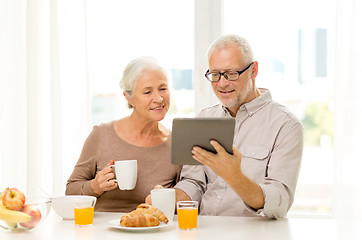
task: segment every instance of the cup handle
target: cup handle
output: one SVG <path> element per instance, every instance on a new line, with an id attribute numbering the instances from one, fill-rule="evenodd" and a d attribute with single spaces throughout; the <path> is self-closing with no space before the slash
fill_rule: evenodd
<path id="1" fill-rule="evenodd" d="M 114 163 L 113 165 L 111 165 L 108 167 L 114 168 L 115 168 L 115 167 Z M 115 183 L 116 182 L 117 183 L 118 182 L 117 179 L 113 179 Z"/>

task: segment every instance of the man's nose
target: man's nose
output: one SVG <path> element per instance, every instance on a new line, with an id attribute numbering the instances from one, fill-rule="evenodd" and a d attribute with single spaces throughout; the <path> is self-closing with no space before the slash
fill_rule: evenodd
<path id="1" fill-rule="evenodd" d="M 229 84 L 229 81 L 227 80 L 223 74 L 221 74 L 220 79 L 218 82 L 218 85 L 221 86 L 225 86 Z"/>

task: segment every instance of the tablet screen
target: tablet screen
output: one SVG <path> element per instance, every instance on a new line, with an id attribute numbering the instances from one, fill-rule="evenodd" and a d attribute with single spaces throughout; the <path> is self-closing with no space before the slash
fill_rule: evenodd
<path id="1" fill-rule="evenodd" d="M 213 139 L 219 142 L 224 147 L 227 152 L 232 153 L 232 149 L 235 125 L 235 118 L 174 118 L 172 128 L 171 159 L 171 163 L 175 165 L 200 165 L 201 163 L 193 159 L 191 151 L 194 146 L 199 146 L 209 151 L 216 153 L 209 141 Z"/>

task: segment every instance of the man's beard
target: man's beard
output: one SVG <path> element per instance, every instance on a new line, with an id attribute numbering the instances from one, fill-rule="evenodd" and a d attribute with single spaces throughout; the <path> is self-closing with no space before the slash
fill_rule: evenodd
<path id="1" fill-rule="evenodd" d="M 225 101 L 225 99 L 220 99 L 219 97 L 219 99 L 224 107 L 228 108 L 232 108 L 236 107 L 240 105 L 240 100 L 239 102 L 240 96 L 236 96 L 236 97 L 230 100 Z"/>

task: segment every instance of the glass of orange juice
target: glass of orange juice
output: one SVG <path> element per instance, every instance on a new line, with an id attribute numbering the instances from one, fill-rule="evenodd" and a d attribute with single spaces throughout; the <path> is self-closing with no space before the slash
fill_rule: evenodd
<path id="1" fill-rule="evenodd" d="M 197 228 L 198 207 L 198 202 L 196 201 L 179 201 L 177 202 L 177 206 L 178 224 L 180 229 L 184 229 L 188 230 L 192 229 Z"/>
<path id="2" fill-rule="evenodd" d="M 76 201 L 74 206 L 74 213 L 75 225 L 79 227 L 93 225 L 94 208 L 96 200 L 95 201 L 96 197 L 95 199 L 89 199 L 80 201 Z"/>

